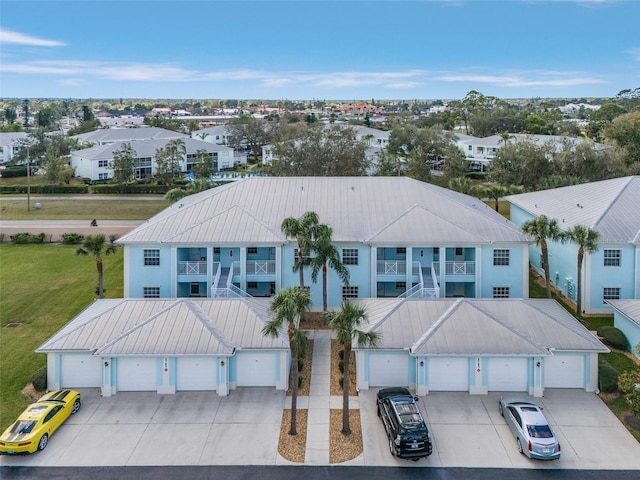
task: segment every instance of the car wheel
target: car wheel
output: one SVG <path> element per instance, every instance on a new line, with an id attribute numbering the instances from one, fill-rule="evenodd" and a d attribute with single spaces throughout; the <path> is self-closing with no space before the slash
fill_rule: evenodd
<path id="1" fill-rule="evenodd" d="M 81 406 L 81 404 L 80 400 L 76 400 L 73 405 L 72 409 L 71 414 L 75 414 L 76 413 L 80 410 Z"/>
<path id="2" fill-rule="evenodd" d="M 48 435 L 46 434 L 44 434 L 40 439 L 38 443 L 38 451 L 40 451 L 44 450 L 47 445 L 48 441 Z"/>
<path id="3" fill-rule="evenodd" d="M 390 437 L 388 440 L 389 444 L 389 449 L 392 456 L 395 456 L 395 450 L 393 441 Z"/>
<path id="4" fill-rule="evenodd" d="M 380 405 L 378 403 L 377 408 L 377 416 L 380 417 L 381 417 Z"/>
<path id="5" fill-rule="evenodd" d="M 499 402 L 499 412 L 501 416 L 504 416 L 503 407 L 501 402 Z"/>
<path id="6" fill-rule="evenodd" d="M 521 442 L 519 438 L 517 440 L 517 448 L 519 453 L 523 454 L 523 450 Z"/>

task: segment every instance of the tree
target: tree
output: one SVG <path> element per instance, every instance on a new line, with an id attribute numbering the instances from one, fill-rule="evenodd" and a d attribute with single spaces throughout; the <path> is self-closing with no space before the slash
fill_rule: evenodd
<path id="1" fill-rule="evenodd" d="M 340 253 L 336 247 L 332 242 L 332 229 L 328 226 L 323 224 L 318 226 L 317 238 L 314 239 L 312 249 L 316 253 L 311 260 L 312 272 L 312 280 L 315 284 L 320 269 L 322 272 L 323 312 L 327 312 L 327 300 L 328 296 L 327 285 L 328 267 L 334 268 L 344 285 L 348 284 L 350 275 L 348 268 L 342 262 Z"/>
<path id="2" fill-rule="evenodd" d="M 30 116 L 29 107 L 29 100 L 24 98 L 23 103 L 23 108 L 24 120 L 23 124 L 26 129 L 29 125 L 29 114 Z"/>
<path id="3" fill-rule="evenodd" d="M 600 236 L 599 232 L 594 230 L 589 227 L 581 225 L 575 225 L 574 227 L 565 233 L 565 238 L 570 241 L 574 242 L 578 245 L 577 264 L 577 290 L 576 315 L 580 317 L 582 310 L 582 266 L 585 253 L 591 253 L 598 250 L 598 241 Z"/>
<path id="4" fill-rule="evenodd" d="M 632 411 L 636 416 L 640 416 L 640 371 L 636 370 L 629 370 L 622 372 L 618 378 L 618 388 L 623 394 L 625 399 L 628 401 Z"/>
<path id="5" fill-rule="evenodd" d="M 246 114 L 233 119 L 227 124 L 232 146 L 237 149 L 244 145 L 250 148 L 254 157 L 257 157 L 261 152 L 261 147 L 267 143 L 269 134 L 266 123 L 262 120 Z"/>
<path id="6" fill-rule="evenodd" d="M 488 185 L 481 185 L 475 188 L 476 194 L 479 198 L 488 198 L 494 201 L 494 207 L 496 212 L 500 211 L 499 210 L 499 202 L 500 198 L 510 194 L 520 193 L 522 190 L 522 188 L 517 186 L 506 186 L 498 184 L 493 183 Z"/>
<path id="7" fill-rule="evenodd" d="M 489 167 L 489 178 L 496 183 L 502 184 L 521 185 L 527 190 L 533 190 L 535 186 L 541 179 L 550 175 L 552 171 L 552 166 L 550 160 L 552 156 L 552 147 L 548 144 L 538 146 L 531 139 L 514 142 L 508 142 L 498 150 Z"/>
<path id="8" fill-rule="evenodd" d="M 4 116 L 8 123 L 10 124 L 14 124 L 17 118 L 17 114 L 15 108 L 11 107 L 6 107 L 4 110 Z"/>
<path id="9" fill-rule="evenodd" d="M 401 170 L 401 166 L 399 158 L 395 154 L 389 153 L 386 149 L 382 149 L 379 154 L 375 166 L 374 176 L 396 176 L 400 175 Z"/>
<path id="10" fill-rule="evenodd" d="M 113 152 L 113 160 L 110 164 L 110 167 L 113 172 L 113 181 L 116 183 L 125 183 L 133 180 L 135 173 L 135 166 L 137 153 L 130 143 L 123 143 L 119 149 Z"/>
<path id="11" fill-rule="evenodd" d="M 619 147 L 625 151 L 625 161 L 627 165 L 631 165 L 635 163 L 640 163 L 640 109 L 633 112 L 616 117 L 605 130 L 605 136 L 609 139 L 614 140 Z"/>
<path id="12" fill-rule="evenodd" d="M 207 150 L 203 149 L 198 149 L 195 153 L 195 162 L 192 166 L 191 171 L 197 178 L 204 179 L 208 179 L 214 174 L 217 169 L 216 167 L 216 163 L 214 159 Z"/>
<path id="13" fill-rule="evenodd" d="M 346 298 L 342 300 L 341 309 L 337 312 L 330 312 L 326 314 L 329 321 L 330 328 L 336 332 L 337 342 L 343 346 L 344 355 L 343 360 L 344 369 L 343 388 L 343 419 L 342 434 L 347 435 L 351 433 L 349 422 L 350 366 L 352 347 L 352 343 L 355 339 L 358 346 L 376 346 L 380 338 L 380 333 L 373 331 L 364 331 L 360 329 L 363 324 L 367 319 L 366 311 L 362 307 L 352 303 Z"/>
<path id="14" fill-rule="evenodd" d="M 173 180 L 179 175 L 184 158 L 186 154 L 186 148 L 183 140 L 179 138 L 168 141 L 165 147 L 156 150 L 156 177 L 160 183 L 170 188 L 173 184 Z"/>
<path id="15" fill-rule="evenodd" d="M 102 255 L 108 255 L 116 253 L 117 247 L 114 242 L 115 241 L 115 237 L 110 238 L 110 243 L 106 244 L 106 238 L 105 234 L 100 233 L 86 236 L 83 241 L 82 246 L 75 250 L 76 255 L 93 255 L 95 258 L 98 277 L 98 294 L 100 299 L 104 298 L 103 275 L 103 260 Z"/>
<path id="16" fill-rule="evenodd" d="M 450 180 L 448 184 L 448 188 L 457 192 L 465 194 L 469 194 L 473 189 L 473 184 L 469 178 L 465 176 L 460 176 L 454 178 Z"/>
<path id="17" fill-rule="evenodd" d="M 297 257 L 293 267 L 294 272 L 298 271 L 300 280 L 299 287 L 304 288 L 304 267 L 310 264 L 310 257 L 313 246 L 314 239 L 318 237 L 320 227 L 318 216 L 315 212 L 307 212 L 299 218 L 289 217 L 284 219 L 281 225 L 281 231 L 288 237 L 296 238 L 297 244 Z"/>
<path id="18" fill-rule="evenodd" d="M 311 299 L 309 291 L 300 287 L 292 287 L 280 291 L 273 298 L 270 305 L 270 309 L 274 314 L 273 319 L 265 325 L 262 331 L 263 335 L 277 337 L 282 327 L 286 327 L 291 354 L 291 387 L 292 391 L 291 412 L 291 423 L 289 435 L 297 435 L 296 423 L 297 409 L 298 379 L 298 360 L 305 355 L 307 344 L 307 338 L 300 328 L 300 322 L 303 316 L 311 308 Z"/>
<path id="19" fill-rule="evenodd" d="M 547 298 L 552 298 L 551 294 L 550 273 L 549 268 L 547 240 L 556 241 L 563 240 L 563 235 L 556 219 L 550 219 L 544 215 L 540 216 L 525 222 L 521 226 L 521 230 L 533 238 L 537 246 L 541 248 Z"/>
<path id="20" fill-rule="evenodd" d="M 89 122 L 95 120 L 95 115 L 94 115 L 92 110 L 91 110 L 90 106 L 86 105 L 82 105 L 83 117 L 83 122 Z"/>
<path id="21" fill-rule="evenodd" d="M 59 154 L 59 150 L 54 146 L 49 146 L 47 149 L 44 161 L 47 181 L 51 184 L 60 184 L 64 183 L 69 184 L 74 175 L 75 170 L 76 169 L 70 166 L 67 158 Z"/>

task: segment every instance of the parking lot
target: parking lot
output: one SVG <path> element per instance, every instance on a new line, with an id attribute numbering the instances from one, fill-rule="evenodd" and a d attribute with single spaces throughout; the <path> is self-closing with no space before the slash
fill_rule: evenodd
<path id="1" fill-rule="evenodd" d="M 205 465 L 286 465 L 290 463 L 278 455 L 277 447 L 282 411 L 285 405 L 284 393 L 268 388 L 235 389 L 228 397 L 220 397 L 212 392 L 182 392 L 175 395 L 123 392 L 108 398 L 100 397 L 97 390 L 83 390 L 83 407 L 53 437 L 45 450 L 30 456 L 0 457 L 1 465 L 60 466 Z M 418 462 L 400 460 L 390 456 L 383 427 L 376 413 L 375 398 L 376 390 L 361 392 L 354 406 L 360 406 L 364 448 L 363 454 L 345 464 L 365 466 L 536 468 L 597 469 L 640 469 L 640 444 L 636 441 L 596 395 L 574 390 L 548 390 L 545 397 L 537 400 L 545 409 L 545 415 L 561 441 L 563 455 L 559 461 L 543 462 L 528 459 L 517 452 L 515 440 L 498 411 L 498 394 L 474 396 L 464 393 L 433 393 L 420 399 L 419 404 L 433 435 L 434 451 L 431 456 Z"/>

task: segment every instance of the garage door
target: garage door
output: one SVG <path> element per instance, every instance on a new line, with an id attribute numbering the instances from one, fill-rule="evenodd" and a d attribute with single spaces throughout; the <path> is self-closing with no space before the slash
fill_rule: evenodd
<path id="1" fill-rule="evenodd" d="M 545 357 L 543 360 L 544 367 L 543 368 L 543 385 L 547 388 L 584 388 L 584 356 L 580 355 L 567 355 L 557 354 L 551 357 Z"/>
<path id="2" fill-rule="evenodd" d="M 237 368 L 237 386 L 241 387 L 262 386 L 276 386 L 276 358 L 277 354 L 274 352 L 248 352 L 244 351 L 237 354 L 236 364 Z"/>
<path id="3" fill-rule="evenodd" d="M 409 386 L 409 356 L 405 353 L 369 353 L 369 387 L 399 386 Z"/>
<path id="4" fill-rule="evenodd" d="M 427 359 L 427 383 L 429 391 L 468 391 L 469 387 L 469 359 L 465 357 L 452 357 L 434 358 L 432 357 Z"/>
<path id="5" fill-rule="evenodd" d="M 102 384 L 103 363 L 101 358 L 89 355 L 82 355 L 64 354 L 61 358 L 61 388 L 81 388 L 100 387 Z"/>
<path id="6" fill-rule="evenodd" d="M 528 358 L 511 358 L 493 357 L 488 359 L 488 387 L 489 391 L 528 391 Z"/>
<path id="7" fill-rule="evenodd" d="M 218 361 L 217 357 L 178 357 L 177 361 L 176 376 L 176 388 L 181 391 L 210 390 L 216 390 L 217 384 L 217 369 Z"/>
<path id="8" fill-rule="evenodd" d="M 117 358 L 117 391 L 153 391 L 157 390 L 157 359 L 152 357 L 144 357 L 140 358 Z"/>

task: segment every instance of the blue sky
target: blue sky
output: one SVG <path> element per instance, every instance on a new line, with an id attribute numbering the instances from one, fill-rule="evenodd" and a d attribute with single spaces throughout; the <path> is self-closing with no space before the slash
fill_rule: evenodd
<path id="1" fill-rule="evenodd" d="M 212 1 L 166 0 L 144 1 L 99 0 L 65 1 L 2 0 L 0 11 L 0 93 L 1 97 L 247 99 L 319 99 L 334 100 L 407 99 L 456 99 L 473 90 L 503 98 L 615 96 L 620 90 L 640 87 L 640 0 L 382 0 Z"/>

